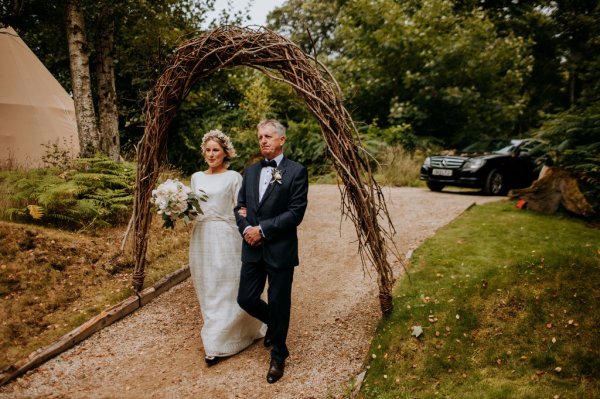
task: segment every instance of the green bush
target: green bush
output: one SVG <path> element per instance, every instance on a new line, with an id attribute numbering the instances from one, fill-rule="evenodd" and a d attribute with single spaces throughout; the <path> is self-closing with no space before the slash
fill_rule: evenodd
<path id="1" fill-rule="evenodd" d="M 553 145 L 552 158 L 554 165 L 570 170 L 579 180 L 581 189 L 586 198 L 594 208 L 597 214 L 600 214 L 600 100 L 582 109 L 572 109 L 563 113 L 555 115 L 544 124 L 536 134 L 540 137 L 549 141 Z"/>
<path id="2" fill-rule="evenodd" d="M 420 184 L 419 178 L 420 168 L 427 154 L 439 150 L 438 140 L 425 137 L 416 137 L 410 124 L 402 124 L 380 129 L 376 122 L 359 129 L 360 138 L 365 148 L 370 155 L 369 159 L 372 170 L 374 170 L 376 179 L 380 184 L 394 186 L 416 186 Z"/>
<path id="3" fill-rule="evenodd" d="M 379 163 L 375 175 L 376 180 L 382 185 L 391 186 L 406 186 L 413 187 L 419 185 L 420 168 L 425 157 L 421 151 L 410 153 L 401 146 L 384 146 L 378 153 L 376 157 Z"/>
<path id="4" fill-rule="evenodd" d="M 311 176 L 317 176 L 326 175 L 332 171 L 332 165 L 328 158 L 326 144 L 322 136 L 320 127 L 316 122 L 310 121 L 296 122 L 288 120 L 287 138 L 285 152 L 288 157 L 306 166 Z"/>
<path id="5" fill-rule="evenodd" d="M 19 171 L 0 171 L 0 191 L 2 198 L 0 205 L 0 216 L 4 219 L 52 225 L 58 227 L 77 229 L 88 227 L 101 227 L 125 222 L 133 210 L 133 195 L 135 179 L 135 165 L 128 162 L 115 162 L 102 155 L 97 155 L 92 158 L 79 158 L 74 160 L 67 170 L 53 167 Z"/>

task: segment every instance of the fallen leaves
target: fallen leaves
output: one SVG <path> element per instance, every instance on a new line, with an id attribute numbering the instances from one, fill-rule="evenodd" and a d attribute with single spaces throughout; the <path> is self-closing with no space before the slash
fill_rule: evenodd
<path id="1" fill-rule="evenodd" d="M 416 337 L 417 338 L 423 334 L 423 330 L 421 326 L 417 325 L 413 326 L 412 325 L 412 330 L 411 335 Z"/>
<path id="2" fill-rule="evenodd" d="M 41 206 L 35 205 L 27 205 L 27 208 L 31 217 L 37 220 L 41 219 L 44 215 L 44 210 Z"/>
<path id="3" fill-rule="evenodd" d="M 570 326 L 577 327 L 579 326 L 579 323 L 576 321 L 572 319 L 568 321 L 568 325 Z"/>

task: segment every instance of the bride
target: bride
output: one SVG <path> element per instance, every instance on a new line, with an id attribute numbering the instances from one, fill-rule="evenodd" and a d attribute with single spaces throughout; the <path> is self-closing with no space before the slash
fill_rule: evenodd
<path id="1" fill-rule="evenodd" d="M 201 146 L 204 159 L 208 165 L 208 170 L 193 173 L 191 180 L 191 189 L 198 195 L 202 189 L 208 196 L 208 201 L 202 204 L 203 215 L 199 215 L 192 231 L 189 252 L 189 264 L 194 287 L 199 300 L 204 323 L 201 332 L 201 336 L 205 353 L 205 360 L 208 366 L 216 364 L 221 358 L 235 354 L 247 347 L 255 340 L 264 336 L 266 328 L 260 321 L 250 316 L 239 307 L 236 300 L 240 278 L 241 258 L 241 242 L 234 217 L 233 210 L 242 181 L 242 176 L 237 172 L 228 170 L 228 163 L 236 154 L 229 137 L 218 130 L 212 130 L 204 135 Z"/>

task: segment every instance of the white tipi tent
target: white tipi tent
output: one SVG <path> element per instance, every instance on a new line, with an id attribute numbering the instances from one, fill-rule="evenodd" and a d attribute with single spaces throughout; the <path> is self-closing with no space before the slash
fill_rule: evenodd
<path id="1" fill-rule="evenodd" d="M 41 166 L 41 158 L 45 151 L 44 144 L 56 144 L 76 155 L 80 152 L 73 100 L 69 95 L 12 28 L 0 28 L 0 165 L 13 164 L 23 167 Z"/>

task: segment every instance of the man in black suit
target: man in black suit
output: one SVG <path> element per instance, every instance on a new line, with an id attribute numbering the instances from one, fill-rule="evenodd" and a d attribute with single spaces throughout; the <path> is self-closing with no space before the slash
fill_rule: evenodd
<path id="1" fill-rule="evenodd" d="M 265 159 L 250 166 L 246 169 L 234 212 L 239 230 L 243 237 L 241 278 L 237 299 L 240 307 L 256 318 L 267 324 L 268 328 L 264 342 L 265 346 L 272 346 L 270 364 L 266 380 L 273 384 L 283 376 L 285 361 L 289 354 L 286 342 L 290 317 L 291 295 L 294 267 L 299 264 L 298 253 L 297 227 L 302 221 L 307 205 L 308 181 L 307 171 L 305 167 L 284 157 L 283 148 L 286 138 L 284 125 L 275 120 L 265 120 L 258 124 L 258 138 L 261 152 Z M 269 283 L 267 304 L 261 297 L 267 278 Z"/>

